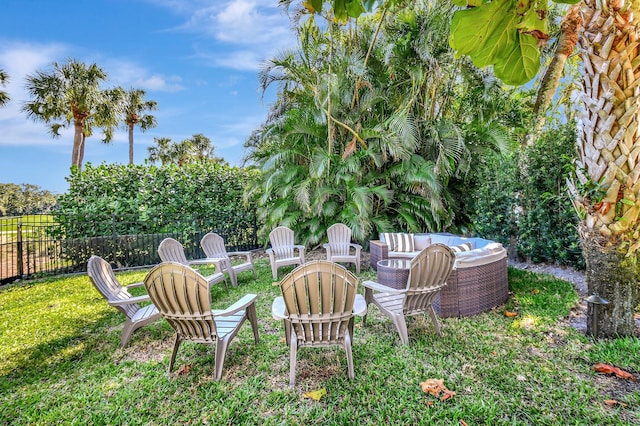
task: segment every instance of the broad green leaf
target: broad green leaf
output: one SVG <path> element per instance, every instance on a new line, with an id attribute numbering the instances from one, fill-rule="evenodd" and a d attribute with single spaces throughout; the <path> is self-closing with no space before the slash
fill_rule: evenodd
<path id="1" fill-rule="evenodd" d="M 494 64 L 507 52 L 513 50 L 516 39 L 516 24 L 515 3 L 509 0 L 494 0 L 494 1 L 472 9 L 458 11 L 453 15 L 450 40 L 451 45 L 457 52 L 457 56 L 464 54 L 469 55 L 475 65 L 479 67 L 483 67 Z"/>
<path id="2" fill-rule="evenodd" d="M 350 17 L 356 18 L 366 11 L 364 7 L 363 8 L 362 0 L 346 0 L 345 4 L 347 12 Z"/>
<path id="3" fill-rule="evenodd" d="M 344 24 L 348 21 L 349 17 L 347 13 L 346 5 L 345 3 L 350 0 L 334 0 L 333 5 L 334 21 L 340 24 Z"/>
<path id="4" fill-rule="evenodd" d="M 323 0 L 306 0 L 303 2 L 303 6 L 311 13 L 316 13 L 321 11 L 322 10 Z"/>
<path id="5" fill-rule="evenodd" d="M 520 23 L 515 26 L 523 31 L 521 32 L 539 31 L 547 35 L 547 30 L 546 26 L 547 20 L 545 19 L 541 19 L 539 14 L 537 8 L 530 8 L 524 15 Z"/>
<path id="6" fill-rule="evenodd" d="M 535 77 L 540 65 L 540 53 L 537 47 L 537 40 L 531 35 L 517 33 L 516 42 L 511 51 L 497 62 L 494 66 L 494 71 L 497 77 L 501 79 L 504 83 L 511 85 L 520 85 L 526 83 Z"/>

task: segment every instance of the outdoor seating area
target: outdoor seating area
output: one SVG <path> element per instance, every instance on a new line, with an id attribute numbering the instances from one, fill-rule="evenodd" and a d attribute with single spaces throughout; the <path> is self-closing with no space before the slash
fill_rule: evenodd
<path id="1" fill-rule="evenodd" d="M 439 315 L 443 317 L 461 317 L 473 315 L 490 310 L 504 303 L 508 298 L 507 257 L 506 249 L 500 243 L 480 238 L 471 238 L 461 237 L 450 234 L 401 234 L 383 233 L 379 240 L 370 241 L 371 256 L 370 261 L 372 269 L 379 269 L 380 262 L 383 262 L 383 274 L 389 274 L 388 267 L 384 262 L 389 259 L 409 260 L 413 258 L 422 250 L 432 244 L 440 243 L 452 248 L 455 253 L 455 262 L 453 271 L 434 306 Z M 400 234 L 404 239 L 397 245 L 396 240 Z"/>

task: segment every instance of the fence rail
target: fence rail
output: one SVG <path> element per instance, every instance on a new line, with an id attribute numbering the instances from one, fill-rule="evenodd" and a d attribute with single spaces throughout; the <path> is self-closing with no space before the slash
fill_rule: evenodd
<path id="1" fill-rule="evenodd" d="M 207 226 L 207 220 L 192 216 L 181 216 L 172 221 L 165 218 L 161 222 L 154 218 L 149 219 L 113 217 L 110 222 L 94 222 L 89 220 L 64 218 L 60 221 L 49 215 L 33 215 L 0 219 L 0 285 L 39 274 L 54 274 L 80 272 L 86 271 L 86 262 L 91 255 L 99 255 L 117 268 L 126 268 L 155 265 L 160 262 L 156 249 L 163 238 L 173 237 L 183 244 L 188 259 L 205 257 L 198 243 L 207 232 L 216 232 L 224 238 L 229 251 L 259 249 L 255 215 L 247 218 L 242 226 L 226 224 Z"/>

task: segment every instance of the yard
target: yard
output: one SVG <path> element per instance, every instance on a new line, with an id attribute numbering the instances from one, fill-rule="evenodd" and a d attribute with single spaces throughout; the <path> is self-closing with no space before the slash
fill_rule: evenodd
<path id="1" fill-rule="evenodd" d="M 225 307 L 246 293 L 256 293 L 261 342 L 255 347 L 248 323 L 229 347 L 221 382 L 213 381 L 213 349 L 204 345 L 183 343 L 176 361 L 176 373 L 167 378 L 166 371 L 173 343 L 173 331 L 163 319 L 136 331 L 126 348 L 118 349 L 124 318 L 104 302 L 85 274 L 19 283 L 0 288 L 0 423 L 8 424 L 404 424 L 640 424 L 640 386 L 635 382 L 593 372 L 594 363 L 607 363 L 640 375 L 640 341 L 636 338 L 594 342 L 567 325 L 566 318 L 579 299 L 570 282 L 514 269 L 509 269 L 510 299 L 504 307 L 474 317 L 442 320 L 444 337 L 438 338 L 429 319 L 417 318 L 409 322 L 410 346 L 400 346 L 398 335 L 390 321 L 371 305 L 366 327 L 357 318 L 353 346 L 356 380 L 347 380 L 345 352 L 339 348 L 299 349 L 296 388 L 288 388 L 289 351 L 285 344 L 282 324 L 271 319 L 270 306 L 280 289 L 273 285 L 268 260 L 257 260 L 258 279 L 254 281 L 250 273 L 239 274 L 239 285 L 227 294 L 221 286 L 212 290 L 215 307 Z M 419 383 L 429 379 L 440 379 L 456 395 L 444 401 L 423 392 Z M 118 273 L 123 284 L 143 280 L 146 271 Z M 304 397 L 305 392 L 325 388 L 327 393 L 318 401 Z M 359 278 L 372 279 L 376 274 L 366 267 Z M 518 312 L 516 317 L 506 317 L 505 311 Z"/>

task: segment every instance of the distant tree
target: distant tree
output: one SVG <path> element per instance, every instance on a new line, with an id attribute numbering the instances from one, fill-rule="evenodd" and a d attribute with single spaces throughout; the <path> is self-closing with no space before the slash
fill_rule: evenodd
<path id="1" fill-rule="evenodd" d="M 84 150 L 84 141 L 93 125 L 101 127 L 105 130 L 105 141 L 109 141 L 113 126 L 113 121 L 110 117 L 116 113 L 113 92 L 105 91 L 100 88 L 100 84 L 107 80 L 107 74 L 99 67 L 95 63 L 88 66 L 80 61 L 70 59 L 64 64 L 52 63 L 52 70 L 47 72 L 39 71 L 27 77 L 27 89 L 32 99 L 23 106 L 23 110 L 31 118 L 37 121 L 42 121 L 50 125 L 51 132 L 54 137 L 59 136 L 59 130 L 73 123 L 74 129 L 74 139 L 71 164 L 81 168 Z"/>
<path id="2" fill-rule="evenodd" d="M 7 83 L 9 79 L 8 75 L 4 70 L 0 69 L 0 86 L 5 86 Z M 0 91 L 0 106 L 4 106 L 10 99 L 8 93 L 4 91 Z"/>
<path id="3" fill-rule="evenodd" d="M 193 163 L 203 161 L 207 161 L 215 164 L 224 165 L 229 165 L 223 158 L 214 156 L 214 152 L 215 148 L 210 139 L 202 134 L 194 134 L 192 137 L 177 143 L 172 142 L 170 138 L 154 138 L 156 145 L 148 148 L 149 152 L 149 161 L 154 163 L 159 162 L 163 165 L 174 163 L 180 166 L 189 163 Z"/>
<path id="4" fill-rule="evenodd" d="M 165 137 L 160 137 L 162 138 L 155 137 L 154 141 L 156 145 L 154 146 L 148 147 L 149 157 L 149 161 L 153 163 L 160 162 L 161 165 L 166 165 L 172 163 L 172 154 L 171 150 L 173 145 L 172 139 Z"/>
<path id="5" fill-rule="evenodd" d="M 53 208 L 57 205 L 57 196 L 46 190 L 44 190 L 35 185 L 27 184 L 18 185 L 13 183 L 0 183 L 0 216 L 14 216 L 30 214 L 43 214 L 50 213 Z"/>
<path id="6" fill-rule="evenodd" d="M 137 125 L 140 129 L 143 132 L 150 128 L 156 127 L 157 123 L 154 116 L 144 112 L 157 110 L 157 102 L 150 100 L 145 100 L 146 91 L 132 88 L 125 92 L 124 89 L 118 88 L 122 91 L 123 97 L 123 112 L 125 124 L 128 130 L 129 146 L 129 164 L 133 164 L 134 160 L 134 127 Z"/>

